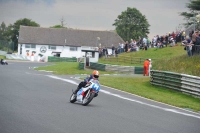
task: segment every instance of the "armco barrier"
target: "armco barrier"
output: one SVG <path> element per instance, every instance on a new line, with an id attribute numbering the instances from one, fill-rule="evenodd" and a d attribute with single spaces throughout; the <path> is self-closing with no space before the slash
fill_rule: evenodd
<path id="1" fill-rule="evenodd" d="M 126 66 L 111 65 L 107 64 L 103 64 L 90 62 L 90 68 L 93 69 L 105 71 L 112 71 L 126 73 L 139 74 L 143 74 L 143 67 Z"/>
<path id="2" fill-rule="evenodd" d="M 105 66 L 107 65 L 98 63 L 90 62 L 90 68 L 93 69 L 104 71 L 105 71 Z"/>
<path id="3" fill-rule="evenodd" d="M 85 66 L 85 64 L 81 62 L 79 62 L 79 68 L 80 70 L 84 70 Z"/>
<path id="4" fill-rule="evenodd" d="M 135 67 L 135 72 L 133 73 L 138 74 L 143 74 L 144 68 L 142 67 Z"/>
<path id="5" fill-rule="evenodd" d="M 176 90 L 181 91 L 181 92 L 200 97 L 200 77 L 189 75 L 176 73 L 163 71 L 153 70 L 150 71 L 151 77 L 150 83 L 154 85 L 165 87 Z"/>

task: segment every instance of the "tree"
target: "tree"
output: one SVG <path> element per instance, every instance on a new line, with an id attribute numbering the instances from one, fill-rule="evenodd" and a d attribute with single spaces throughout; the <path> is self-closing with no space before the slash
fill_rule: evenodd
<path id="1" fill-rule="evenodd" d="M 4 50 L 9 48 L 13 50 L 11 39 L 11 32 L 10 34 L 11 28 L 11 24 L 7 27 L 5 23 L 3 21 L 0 26 L 0 49 L 4 49 Z"/>
<path id="2" fill-rule="evenodd" d="M 189 10 L 189 12 L 184 12 L 180 13 L 181 17 L 182 15 L 186 21 L 186 23 L 184 23 L 184 25 L 186 28 L 191 25 L 195 23 L 195 25 L 196 23 L 198 27 L 199 23 L 196 19 L 196 14 L 197 16 L 200 10 L 200 0 L 190 0 L 189 3 L 186 3 L 186 6 Z"/>
<path id="3" fill-rule="evenodd" d="M 26 18 L 18 20 L 12 25 L 12 29 L 10 35 L 11 33 L 11 38 L 15 45 L 14 48 L 14 50 L 17 50 L 18 44 L 18 39 L 19 33 L 20 25 L 27 26 L 40 27 L 40 25 L 30 19 Z"/>
<path id="4" fill-rule="evenodd" d="M 49 28 L 66 28 L 60 25 L 55 25 Z"/>
<path id="5" fill-rule="evenodd" d="M 118 15 L 117 19 L 116 19 L 114 24 L 112 25 L 116 26 L 116 32 L 121 36 L 123 40 L 130 40 L 131 38 L 136 39 L 138 39 L 140 37 L 146 37 L 149 32 L 149 26 L 150 26 L 144 14 L 143 16 L 140 11 L 135 8 L 132 8 L 128 7 L 127 10 L 122 12 L 121 15 Z"/>
<path id="6" fill-rule="evenodd" d="M 0 40 L 6 40 L 6 32 L 7 28 L 5 23 L 3 21 L 0 26 Z"/>

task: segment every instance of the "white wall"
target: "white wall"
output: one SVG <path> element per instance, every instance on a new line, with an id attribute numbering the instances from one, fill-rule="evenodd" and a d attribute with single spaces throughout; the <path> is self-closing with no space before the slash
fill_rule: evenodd
<path id="1" fill-rule="evenodd" d="M 74 57 L 79 58 L 85 56 L 85 53 L 80 50 L 97 50 L 93 47 L 89 47 L 85 46 L 81 47 L 77 47 L 77 51 L 70 51 L 70 46 L 56 46 L 56 50 L 47 49 L 50 47 L 48 46 L 50 45 L 36 45 L 36 48 L 25 48 L 25 44 L 22 44 L 22 53 L 21 55 L 26 56 L 27 56 L 27 52 L 25 51 L 29 50 L 29 55 L 30 57 L 33 51 L 35 51 L 36 52 L 34 56 L 39 56 L 37 55 L 41 54 L 46 57 L 51 56 L 53 56 L 52 52 L 61 52 L 60 55 L 60 57 Z M 95 52 L 95 58 L 91 58 L 91 61 L 94 62 L 98 62 L 99 55 L 98 52 Z M 41 52 L 40 49 L 42 46 L 47 48 L 46 52 L 44 53 Z M 18 55 L 20 55 L 20 46 L 21 44 L 18 44 Z"/>
<path id="2" fill-rule="evenodd" d="M 97 52 L 95 52 L 95 58 L 90 57 L 89 61 L 92 62 L 98 62 L 99 57 L 99 53 Z"/>
<path id="3" fill-rule="evenodd" d="M 50 46 L 46 45 L 36 45 L 36 48 L 25 48 L 25 44 L 22 44 L 22 55 L 26 56 L 27 53 L 26 50 L 29 50 L 29 55 L 31 55 L 32 51 L 35 51 L 36 53 L 35 55 L 41 54 L 45 56 L 53 56 L 52 52 L 61 52 L 60 55 L 60 57 L 81 57 L 81 47 L 79 47 L 78 46 L 77 51 L 70 51 L 70 47 L 68 46 L 56 46 L 56 50 L 52 50 L 47 48 Z M 40 49 L 42 46 L 46 47 L 47 51 L 44 53 L 41 52 Z M 18 55 L 20 55 L 20 43 L 18 46 Z"/>

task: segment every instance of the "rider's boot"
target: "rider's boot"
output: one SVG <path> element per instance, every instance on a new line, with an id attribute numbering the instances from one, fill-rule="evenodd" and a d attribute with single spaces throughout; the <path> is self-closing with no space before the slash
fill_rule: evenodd
<path id="1" fill-rule="evenodd" d="M 80 89 L 79 85 L 77 88 L 73 93 L 76 94 L 77 94 L 77 93 Z"/>

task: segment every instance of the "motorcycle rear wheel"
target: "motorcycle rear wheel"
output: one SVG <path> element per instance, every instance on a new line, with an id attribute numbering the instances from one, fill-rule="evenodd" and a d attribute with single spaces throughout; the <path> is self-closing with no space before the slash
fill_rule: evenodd
<path id="1" fill-rule="evenodd" d="M 95 95 L 95 93 L 90 93 L 90 96 L 88 98 L 86 97 L 83 98 L 82 105 L 85 106 L 86 106 L 91 102 Z"/>
<path id="2" fill-rule="evenodd" d="M 70 98 L 70 102 L 72 103 L 76 102 L 76 98 L 75 94 L 72 94 Z"/>

